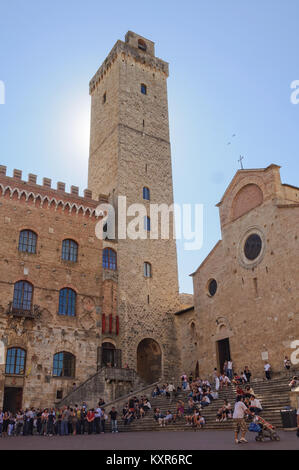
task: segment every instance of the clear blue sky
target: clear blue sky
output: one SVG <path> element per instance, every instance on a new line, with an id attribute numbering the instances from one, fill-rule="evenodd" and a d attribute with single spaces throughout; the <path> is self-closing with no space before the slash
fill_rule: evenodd
<path id="1" fill-rule="evenodd" d="M 282 166 L 282 181 L 298 186 L 298 140 L 299 106 L 290 104 L 290 83 L 299 77 L 298 41 L 299 0 L 152 0 L 147 2 L 115 0 L 110 2 L 95 0 L 2 0 L 0 7 L 0 79 L 6 84 L 6 105 L 0 105 L 0 164 L 8 165 L 8 175 L 15 168 L 23 170 L 25 178 L 29 172 L 39 174 L 39 183 L 44 176 L 51 177 L 55 185 L 58 180 L 85 188 L 87 183 L 89 108 L 88 83 L 118 38 L 123 39 L 127 30 L 132 30 L 156 42 L 156 54 L 170 63 L 169 104 L 175 196 L 177 203 L 204 203 L 204 246 L 198 252 L 185 252 L 179 242 L 178 253 L 181 291 L 192 292 L 192 282 L 188 275 L 194 271 L 220 237 L 218 211 L 215 207 L 237 169 L 239 154 L 245 155 L 245 168 L 265 167 L 273 162 Z"/>

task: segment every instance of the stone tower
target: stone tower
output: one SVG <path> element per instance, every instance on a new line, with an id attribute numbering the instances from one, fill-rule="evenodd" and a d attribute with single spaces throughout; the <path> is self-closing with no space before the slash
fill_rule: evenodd
<path id="1" fill-rule="evenodd" d="M 90 83 L 91 105 L 91 131 L 89 169 L 89 186 L 95 198 L 104 193 L 118 211 L 118 196 L 126 196 L 127 207 L 136 203 L 144 204 L 149 217 L 151 204 L 173 204 L 173 191 L 168 112 L 167 89 L 168 64 L 155 56 L 154 42 L 128 31 L 124 41 L 117 42 Z M 173 313 L 179 308 L 176 243 L 172 235 L 172 224 L 170 224 L 170 239 L 150 239 L 150 231 L 146 240 L 118 239 L 114 241 L 104 241 L 104 245 L 113 248 L 117 253 L 117 270 L 113 278 L 117 286 L 117 310 L 119 318 L 119 334 L 117 338 L 102 338 L 102 342 L 112 340 L 116 348 L 122 350 L 122 364 L 134 368 L 148 382 L 152 382 L 160 377 L 173 378 L 179 371 L 179 356 L 173 322 Z M 151 277 L 146 277 L 144 271 L 144 262 L 151 264 Z M 150 192 L 150 200 L 143 200 L 143 188 L 148 188 Z M 128 222 L 135 217 L 127 217 Z M 109 275 L 104 269 L 104 277 Z"/>

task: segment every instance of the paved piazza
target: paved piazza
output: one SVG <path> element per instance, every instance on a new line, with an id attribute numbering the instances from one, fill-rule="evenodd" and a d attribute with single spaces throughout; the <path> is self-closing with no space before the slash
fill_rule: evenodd
<path id="1" fill-rule="evenodd" d="M 37 436 L 31 437 L 15 437 L 0 439 L 0 450 L 115 450 L 242 450 L 299 450 L 299 438 L 296 437 L 296 432 L 291 432 L 279 431 L 281 441 L 277 442 L 266 441 L 261 443 L 255 441 L 255 433 L 247 433 L 248 444 L 235 445 L 232 431 L 200 431 L 198 432 L 152 432 L 136 433 L 132 432 L 126 433 L 99 435 L 94 435 L 55 437 L 41 437 Z"/>

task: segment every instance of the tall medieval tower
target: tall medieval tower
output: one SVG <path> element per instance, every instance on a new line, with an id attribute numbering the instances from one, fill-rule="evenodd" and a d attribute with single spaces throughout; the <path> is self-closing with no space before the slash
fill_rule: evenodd
<path id="1" fill-rule="evenodd" d="M 89 186 L 95 199 L 101 194 L 105 194 L 118 212 L 118 196 L 126 196 L 127 207 L 137 203 L 143 204 L 150 216 L 150 204 L 173 205 L 173 191 L 168 112 L 167 89 L 168 64 L 155 56 L 154 42 L 128 31 L 124 41 L 118 41 L 90 83 L 91 105 L 91 131 L 89 169 Z M 116 348 L 122 350 L 122 363 L 137 370 L 148 383 L 161 377 L 172 378 L 179 370 L 179 357 L 172 314 L 179 308 L 176 243 L 172 235 L 172 224 L 170 224 L 170 239 L 150 239 L 150 231 L 146 240 L 119 239 L 103 241 L 105 246 L 117 251 L 117 271 L 111 274 L 110 280 L 116 284 L 117 312 L 119 319 L 119 335 L 115 338 L 104 337 L 101 341 L 112 341 Z M 150 263 L 151 277 L 145 276 L 144 263 Z M 104 271 L 106 280 L 109 273 Z M 128 222 L 135 217 L 127 217 Z"/>

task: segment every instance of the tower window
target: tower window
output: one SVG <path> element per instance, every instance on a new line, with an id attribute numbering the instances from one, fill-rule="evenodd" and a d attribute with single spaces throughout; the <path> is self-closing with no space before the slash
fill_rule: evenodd
<path id="1" fill-rule="evenodd" d="M 106 91 L 103 96 L 103 104 L 105 104 L 107 99 L 107 96 Z"/>
<path id="2" fill-rule="evenodd" d="M 75 377 L 75 356 L 68 352 L 63 352 L 65 351 L 57 353 L 56 353 L 53 358 L 53 376 L 58 377 Z"/>
<path id="3" fill-rule="evenodd" d="M 139 39 L 138 42 L 138 48 L 143 51 L 146 51 L 147 49 L 146 43 L 141 39 Z"/>
<path id="4" fill-rule="evenodd" d="M 7 351 L 6 364 L 5 369 L 5 373 L 8 374 L 24 375 L 25 371 L 26 351 L 20 348 L 9 348 Z"/>
<path id="5" fill-rule="evenodd" d="M 147 94 L 147 86 L 145 84 L 141 84 L 141 93 L 145 95 Z"/>
<path id="6" fill-rule="evenodd" d="M 20 281 L 15 284 L 14 288 L 13 303 L 13 309 L 25 311 L 30 311 L 32 306 L 33 288 L 33 287 L 29 282 L 25 281 Z"/>
<path id="7" fill-rule="evenodd" d="M 151 264 L 147 262 L 145 262 L 144 265 L 144 276 L 147 278 L 151 278 L 152 276 Z"/>
<path id="8" fill-rule="evenodd" d="M 149 202 L 150 198 L 150 189 L 148 187 L 144 187 L 143 190 L 143 198 L 144 200 L 148 200 Z"/>
<path id="9" fill-rule="evenodd" d="M 116 270 L 117 266 L 117 257 L 116 253 L 113 249 L 109 248 L 105 248 L 103 251 L 103 268 L 105 269 Z"/>
<path id="10" fill-rule="evenodd" d="M 65 239 L 67 240 L 63 240 L 62 247 L 62 260 L 74 262 L 77 262 L 78 254 L 78 245 L 75 241 L 70 239 Z"/>
<path id="11" fill-rule="evenodd" d="M 20 232 L 19 243 L 19 251 L 24 252 L 31 253 L 35 254 L 36 252 L 37 235 L 33 232 L 29 230 L 24 230 Z"/>
<path id="12" fill-rule="evenodd" d="M 146 216 L 144 218 L 144 230 L 148 231 L 148 233 L 151 229 L 150 217 Z"/>
<path id="13" fill-rule="evenodd" d="M 60 289 L 59 302 L 59 314 L 62 315 L 71 316 L 75 316 L 76 312 L 76 292 L 69 288 L 65 288 L 61 290 Z"/>

